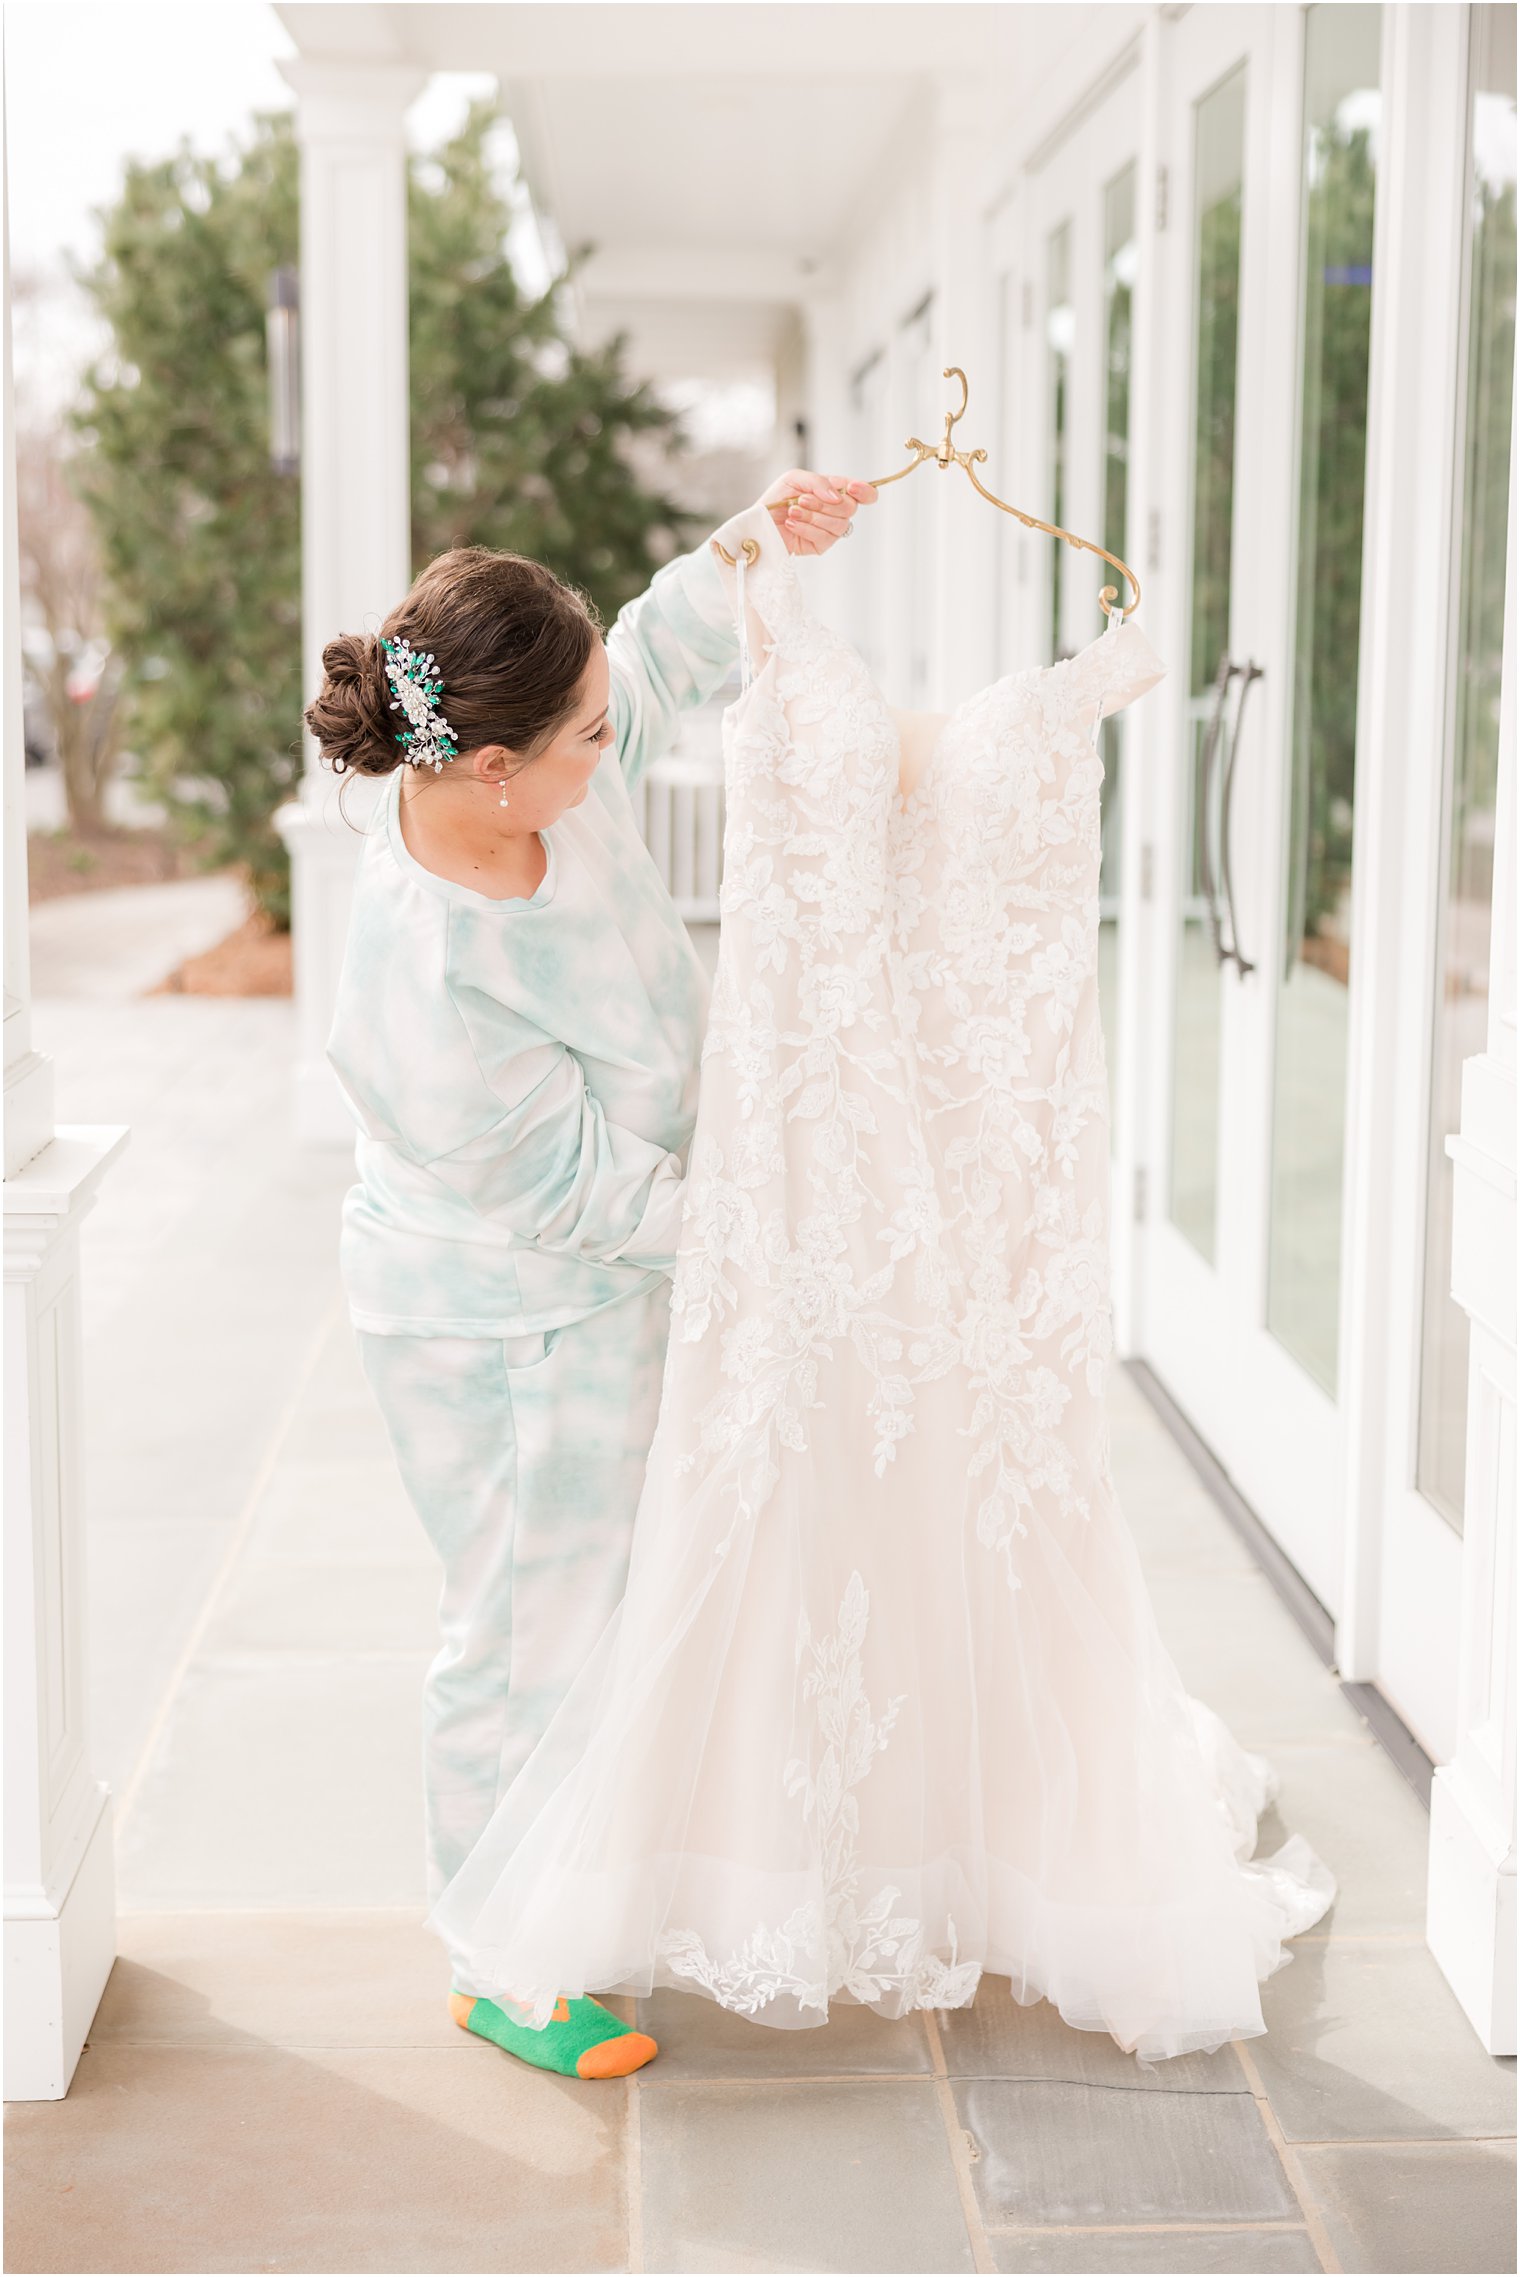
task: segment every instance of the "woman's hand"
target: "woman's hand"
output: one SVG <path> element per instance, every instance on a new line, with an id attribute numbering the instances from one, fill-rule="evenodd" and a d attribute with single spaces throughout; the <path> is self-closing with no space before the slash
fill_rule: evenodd
<path id="1" fill-rule="evenodd" d="M 877 491 L 868 481 L 828 476 L 793 467 L 777 477 L 758 502 L 768 510 L 790 554 L 821 555 L 849 531 L 858 504 L 875 502 Z"/>

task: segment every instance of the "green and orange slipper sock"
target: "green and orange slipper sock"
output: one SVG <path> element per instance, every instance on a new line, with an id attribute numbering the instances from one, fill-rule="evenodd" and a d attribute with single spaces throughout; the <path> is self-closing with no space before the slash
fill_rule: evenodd
<path id="1" fill-rule="evenodd" d="M 656 2041 L 624 2024 L 592 1997 L 561 1998 L 549 2022 L 539 2030 L 517 2022 L 492 2000 L 452 1990 L 448 2002 L 454 2021 L 463 2029 L 485 2038 L 535 2067 L 585 2079 L 624 2078 L 650 2061 L 658 2052 Z"/>

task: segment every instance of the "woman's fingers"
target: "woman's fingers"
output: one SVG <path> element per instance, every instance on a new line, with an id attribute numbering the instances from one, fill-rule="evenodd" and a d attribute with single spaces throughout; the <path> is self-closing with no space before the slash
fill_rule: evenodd
<path id="1" fill-rule="evenodd" d="M 791 512 L 794 529 L 807 535 L 809 552 L 821 552 L 848 533 L 857 504 L 849 478 L 807 474 L 799 470 L 799 497 Z"/>
<path id="2" fill-rule="evenodd" d="M 761 501 L 774 516 L 791 551 L 819 554 L 848 533 L 857 505 L 875 501 L 875 486 L 859 479 L 825 475 L 813 470 L 793 467 L 776 478 Z"/>
<path id="3" fill-rule="evenodd" d="M 837 488 L 829 479 L 807 469 L 792 467 L 780 474 L 765 492 L 762 503 L 775 509 L 785 499 L 802 494 L 835 497 Z"/>
<path id="4" fill-rule="evenodd" d="M 853 511 L 853 506 L 832 506 L 807 498 L 800 498 L 790 511 L 795 516 L 805 521 L 808 527 L 832 537 L 841 536 L 848 527 Z"/>

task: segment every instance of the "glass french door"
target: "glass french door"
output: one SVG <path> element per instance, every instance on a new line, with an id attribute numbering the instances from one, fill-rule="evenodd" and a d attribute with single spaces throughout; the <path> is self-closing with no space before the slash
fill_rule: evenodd
<path id="1" fill-rule="evenodd" d="M 1460 1726 L 1459 1649 L 1464 1564 L 1469 1553 L 1482 1572 L 1486 1441 L 1480 1422 L 1485 1369 L 1470 1370 L 1469 1319 L 1454 1296 L 1454 1166 L 1447 1146 L 1462 1126 L 1464 1081 L 1477 1055 L 1490 1049 L 1490 992 L 1502 1021 L 1506 984 L 1493 937 L 1495 868 L 1501 842 L 1501 718 L 1514 657 L 1505 655 L 1516 472 L 1510 460 L 1514 413 L 1517 148 L 1516 30 L 1514 9 L 1481 4 L 1440 19 L 1448 44 L 1442 81 L 1413 98 L 1463 159 L 1438 206 L 1427 196 L 1407 224 L 1458 284 L 1443 324 L 1431 326 L 1427 293 L 1417 301 L 1426 352 L 1438 356 L 1449 423 L 1428 442 L 1433 465 L 1450 470 L 1449 547 L 1423 613 L 1440 666 L 1415 732 L 1426 764 L 1418 782 L 1419 860 L 1401 908 L 1402 1000 L 1428 1013 L 1405 1024 L 1415 1042 L 1389 1103 L 1395 1127 L 1420 1136 L 1403 1155 L 1394 1222 L 1408 1228 L 1398 1246 L 1392 1344 L 1400 1362 L 1387 1412 L 1373 1630 L 1376 1681 L 1437 1762 L 1450 1761 Z M 1479 1540 L 1463 1552 L 1469 1460 L 1478 1462 Z M 1400 370 L 1413 367 L 1421 341 L 1406 341 Z"/>
<path id="2" fill-rule="evenodd" d="M 1137 138 L 1140 112 L 1136 71 L 1119 83 L 1057 146 L 1032 179 L 1025 253 L 1030 321 L 1022 401 L 1038 409 L 1037 457 L 1025 440 L 1039 513 L 1098 541 L 1127 560 L 1138 540 L 1130 527 L 1135 297 L 1139 262 Z M 1128 718 L 1123 715 L 1104 724 L 1099 969 L 1112 1124 L 1120 1126 L 1119 1067 L 1125 1041 L 1119 943 L 1125 872 L 1124 784 Z M 1106 563 L 1043 538 L 1030 546 L 1025 658 L 1052 661 L 1074 653 L 1101 633 L 1105 621 L 1097 597 L 1104 582 L 1118 582 Z"/>
<path id="3" fill-rule="evenodd" d="M 1161 494 L 1167 725 L 1154 802 L 1159 906 L 1151 999 L 1158 1080 L 1150 1106 L 1150 1160 L 1160 1168 L 1145 1227 L 1141 1348 L 1321 1601 L 1335 1612 L 1342 1588 L 1341 1267 L 1352 970 L 1350 916 L 1356 823 L 1356 731 L 1382 10 L 1374 5 L 1194 9 L 1167 29 L 1160 332 L 1176 357 Z"/>

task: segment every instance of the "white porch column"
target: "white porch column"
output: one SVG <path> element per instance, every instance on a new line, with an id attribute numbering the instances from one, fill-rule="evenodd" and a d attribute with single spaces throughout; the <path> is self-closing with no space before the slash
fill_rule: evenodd
<path id="1" fill-rule="evenodd" d="M 1514 554 L 1520 425 L 1512 420 L 1509 575 L 1502 682 L 1487 1048 L 1464 1064 L 1460 1130 L 1446 1144 L 1454 1164 L 1453 1293 L 1470 1318 L 1470 1358 L 1462 1562 L 1462 1614 L 1457 1746 L 1452 1761 L 1436 1770 L 1432 1791 L 1427 1933 L 1429 1944 L 1489 2053 L 1516 2051 L 1515 1501 L 1516 1478 L 1516 608 Z"/>
<path id="2" fill-rule="evenodd" d="M 405 110 L 426 81 L 424 71 L 398 63 L 299 58 L 281 66 L 298 97 L 297 129 L 301 152 L 300 322 L 302 377 L 302 473 L 303 681 L 309 696 L 320 686 L 322 646 L 341 631 L 375 630 L 411 581 Z M 339 811 L 336 786 L 309 745 L 301 795 L 276 817 L 292 862 L 293 926 L 298 1029 L 295 1111 L 298 1134 L 309 1142 L 348 1141 L 353 1130 L 326 1062 L 325 1049 L 345 936 L 368 784 L 351 782 Z"/>
<path id="3" fill-rule="evenodd" d="M 4 316 L 4 1104 L 4 1554 L 5 1624 L 4 2093 L 12 2101 L 64 2096 L 114 1958 L 114 1884 L 109 1793 L 91 1769 L 85 1728 L 83 1519 L 81 1505 L 78 1228 L 105 1164 L 126 1140 L 124 1128 L 54 1128 L 51 1065 L 31 1041 L 18 565 L 7 228 Z"/>

